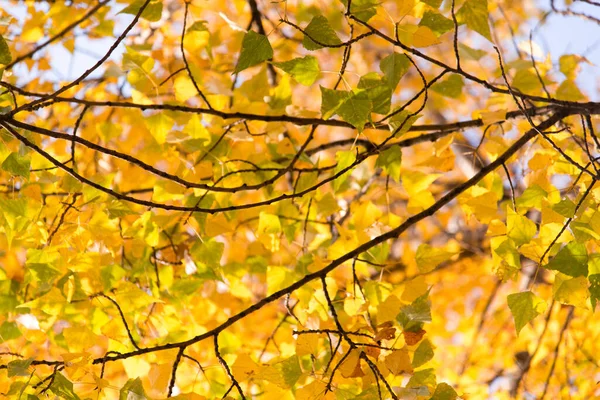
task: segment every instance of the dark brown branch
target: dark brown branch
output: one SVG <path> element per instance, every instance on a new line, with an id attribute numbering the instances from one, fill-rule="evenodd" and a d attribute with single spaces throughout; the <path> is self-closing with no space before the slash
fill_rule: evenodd
<path id="1" fill-rule="evenodd" d="M 130 341 L 134 347 L 139 350 L 140 348 L 137 343 L 133 337 L 131 330 L 128 324 L 125 316 L 120 306 L 117 301 L 106 295 L 102 293 L 98 293 L 90 297 L 90 299 L 101 297 L 106 299 L 110 301 L 117 309 Z"/>
<path id="2" fill-rule="evenodd" d="M 171 397 L 173 392 L 174 387 L 176 382 L 176 373 L 179 365 L 181 361 L 183 354 L 184 356 L 185 347 L 181 347 L 178 352 L 174 361 L 172 369 L 171 377 L 168 388 L 168 397 Z"/>
<path id="3" fill-rule="evenodd" d="M 217 358 L 222 366 L 225 370 L 227 375 L 232 382 L 232 385 L 237 389 L 239 394 L 243 400 L 246 398 L 240 385 L 236 378 L 233 375 L 227 363 L 220 354 L 218 342 L 218 334 L 214 334 L 214 351 Z"/>

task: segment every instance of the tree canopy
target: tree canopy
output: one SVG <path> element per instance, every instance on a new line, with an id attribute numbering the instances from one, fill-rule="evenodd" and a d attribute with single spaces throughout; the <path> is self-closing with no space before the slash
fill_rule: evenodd
<path id="1" fill-rule="evenodd" d="M 0 393 L 8 398 L 121 399 L 374 399 L 591 398 L 599 395 L 600 322 L 594 312 L 600 296 L 600 105 L 587 52 L 558 53 L 561 49 L 544 46 L 543 27 L 556 17 L 577 24 L 600 25 L 600 3 L 591 0 L 569 1 L 406 0 L 276 1 L 135 0 L 3 1 L 0 7 Z"/>

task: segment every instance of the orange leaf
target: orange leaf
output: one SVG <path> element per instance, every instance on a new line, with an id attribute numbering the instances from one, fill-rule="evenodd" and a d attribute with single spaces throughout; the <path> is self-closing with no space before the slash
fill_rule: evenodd
<path id="1" fill-rule="evenodd" d="M 378 342 L 381 340 L 389 340 L 395 338 L 396 327 L 386 327 L 386 328 L 379 330 L 375 336 L 374 340 Z"/>
<path id="2" fill-rule="evenodd" d="M 348 378 L 361 377 L 365 375 L 361 368 L 360 363 L 360 356 L 362 351 L 357 349 L 353 349 L 345 360 L 340 367 L 340 372 L 343 377 Z"/>
<path id="3" fill-rule="evenodd" d="M 414 345 L 418 343 L 422 339 L 426 332 L 427 331 L 420 329 L 422 330 L 420 330 L 416 332 L 412 332 L 404 331 L 403 334 L 405 338 L 405 341 L 407 345 Z"/>

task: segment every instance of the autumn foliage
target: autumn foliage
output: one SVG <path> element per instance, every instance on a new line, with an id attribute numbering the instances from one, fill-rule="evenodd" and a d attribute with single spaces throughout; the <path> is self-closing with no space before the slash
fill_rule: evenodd
<path id="1" fill-rule="evenodd" d="M 266 1 L 147 0 L 3 1 L 0 7 L 0 393 L 7 398 L 122 399 L 378 399 L 593 398 L 600 395 L 597 384 L 600 325 L 594 310 L 600 297 L 600 125 L 600 106 L 591 84 L 582 85 L 577 73 L 590 63 L 583 54 L 547 54 L 538 43 L 538 31 L 551 17 L 598 22 L 599 3 L 589 0 L 543 7 L 537 1 L 437 0 Z"/>

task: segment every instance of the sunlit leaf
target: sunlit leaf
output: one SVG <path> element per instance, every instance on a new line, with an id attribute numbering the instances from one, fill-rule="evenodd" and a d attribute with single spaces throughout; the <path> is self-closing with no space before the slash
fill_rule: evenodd
<path id="1" fill-rule="evenodd" d="M 553 287 L 553 297 L 559 302 L 563 304 L 567 304 L 586 309 L 589 305 L 588 299 L 590 298 L 589 283 L 588 279 L 582 276 L 575 278 L 560 274 L 560 273 L 556 275 Z"/>
<path id="2" fill-rule="evenodd" d="M 513 316 L 517 333 L 518 335 L 523 327 L 537 316 L 546 310 L 546 303 L 541 299 L 536 296 L 530 291 L 525 291 L 527 292 L 516 293 L 508 295 L 507 299 L 509 307 Z"/>
<path id="3" fill-rule="evenodd" d="M 393 350 L 385 359 L 385 364 L 390 371 L 395 375 L 399 375 L 405 373 L 412 374 L 413 369 L 407 349 Z"/>
<path id="4" fill-rule="evenodd" d="M 141 17 L 151 22 L 156 22 L 160 20 L 162 15 L 163 4 L 161 0 L 151 0 L 143 11 Z M 147 2 L 144 0 L 135 0 L 128 6 L 118 13 L 135 15 L 139 14 L 140 8 Z"/>
<path id="5" fill-rule="evenodd" d="M 313 84 L 320 74 L 320 69 L 318 61 L 314 56 L 306 56 L 301 58 L 297 58 L 283 62 L 275 62 L 274 65 L 282 69 L 293 77 L 299 83 L 309 86 Z"/>
<path id="6" fill-rule="evenodd" d="M 425 244 L 421 244 L 418 248 L 416 254 L 416 262 L 419 269 L 422 273 L 426 273 L 431 271 L 437 267 L 441 263 L 450 259 L 454 254 L 438 248 L 435 248 L 429 245 Z"/>
<path id="7" fill-rule="evenodd" d="M 487 0 L 466 0 L 462 7 L 458 11 L 456 15 L 457 19 L 460 23 L 466 23 L 469 28 L 480 34 L 491 42 L 492 40 L 488 19 L 488 5 Z"/>

